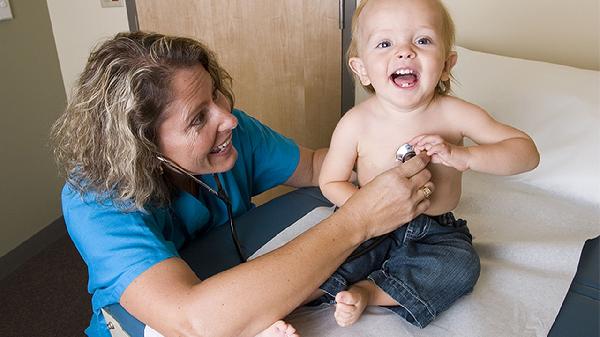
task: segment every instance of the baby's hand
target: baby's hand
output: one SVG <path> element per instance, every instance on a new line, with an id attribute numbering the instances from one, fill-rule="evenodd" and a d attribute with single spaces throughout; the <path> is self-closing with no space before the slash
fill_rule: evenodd
<path id="1" fill-rule="evenodd" d="M 465 147 L 452 144 L 447 142 L 440 135 L 419 135 L 408 142 L 412 145 L 416 153 L 424 152 L 431 157 L 431 163 L 440 164 L 450 167 L 452 167 L 462 172 L 466 171 L 469 167 L 468 165 L 469 151 Z"/>

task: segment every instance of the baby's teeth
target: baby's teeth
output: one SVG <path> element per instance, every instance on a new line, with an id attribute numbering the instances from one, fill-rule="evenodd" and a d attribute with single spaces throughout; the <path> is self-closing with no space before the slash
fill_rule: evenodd
<path id="1" fill-rule="evenodd" d="M 398 75 L 412 74 L 413 72 L 412 70 L 408 69 L 400 69 L 396 71 L 395 74 Z"/>

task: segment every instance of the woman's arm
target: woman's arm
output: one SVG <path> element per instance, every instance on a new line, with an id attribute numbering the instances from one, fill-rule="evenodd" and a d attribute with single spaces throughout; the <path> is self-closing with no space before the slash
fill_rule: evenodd
<path id="1" fill-rule="evenodd" d="M 323 164 L 329 150 L 328 148 L 323 148 L 316 150 L 309 149 L 299 145 L 300 155 L 299 163 L 293 174 L 284 184 L 288 186 L 296 187 L 319 186 L 319 178 L 321 175 Z M 352 171 L 348 182 L 355 182 L 356 178 L 356 172 Z"/>
<path id="2" fill-rule="evenodd" d="M 322 164 L 328 150 L 327 148 L 323 148 L 316 150 L 309 149 L 299 145 L 300 157 L 299 162 L 294 172 L 284 184 L 289 186 L 296 187 L 318 186 L 318 181 Z"/>
<path id="3" fill-rule="evenodd" d="M 254 336 L 274 322 L 289 313 L 313 293 L 335 270 L 358 245 L 367 239 L 392 231 L 400 224 L 408 221 L 428 208 L 430 203 L 418 190 L 427 183 L 433 189 L 429 182 L 431 175 L 425 168 L 429 158 L 423 155 L 380 175 L 356 193 L 334 214 L 277 250 L 218 274 L 203 281 L 199 281 L 184 261 L 178 258 L 171 258 L 155 265 L 136 278 L 125 290 L 120 301 L 127 311 L 142 321 L 168 336 Z"/>

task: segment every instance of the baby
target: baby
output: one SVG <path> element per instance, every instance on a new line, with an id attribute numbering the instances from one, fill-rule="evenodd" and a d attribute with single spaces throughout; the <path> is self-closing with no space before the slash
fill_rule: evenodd
<path id="1" fill-rule="evenodd" d="M 539 155 L 533 140 L 525 133 L 495 120 L 480 107 L 449 95 L 451 71 L 457 60 L 457 54 L 452 49 L 454 42 L 454 24 L 441 0 L 363 0 L 354 14 L 351 45 L 348 52 L 350 68 L 362 85 L 374 95 L 347 112 L 339 122 L 332 137 L 331 144 L 320 174 L 320 186 L 325 196 L 339 207 L 358 189 L 348 180 L 356 167 L 359 187 L 366 184 L 379 174 L 399 164 L 395 156 L 400 145 L 407 143 L 413 146 L 417 154 L 423 152 L 430 157 L 431 186 L 424 186 L 419 191 L 431 200 L 427 211 L 381 240 L 364 243 L 358 250 L 364 254 L 348 260 L 320 288 L 336 300 L 336 322 L 342 326 L 352 325 L 359 318 L 367 305 L 385 306 L 418 327 L 424 327 L 462 296 L 471 291 L 479 275 L 479 259 L 472 246 L 471 236 L 464 220 L 454 218 L 451 212 L 458 204 L 461 194 L 461 172 L 471 170 L 498 175 L 511 175 L 534 169 L 539 164 Z M 462 141 L 466 136 L 477 145 L 466 147 Z"/>

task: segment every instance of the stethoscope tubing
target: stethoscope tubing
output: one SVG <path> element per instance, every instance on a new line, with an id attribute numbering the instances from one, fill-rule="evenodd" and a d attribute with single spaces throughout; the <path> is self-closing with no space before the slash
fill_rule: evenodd
<path id="1" fill-rule="evenodd" d="M 233 213 L 231 200 L 226 193 L 220 181 L 218 174 L 214 172 L 213 176 L 217 185 L 217 191 L 198 178 L 196 176 L 173 161 L 161 155 L 156 155 L 157 159 L 170 169 L 176 172 L 187 176 L 207 191 L 215 195 L 219 199 L 225 203 L 229 220 L 229 223 L 235 247 L 241 261 L 246 262 L 247 260 L 242 250 L 241 243 L 239 239 L 233 217 Z"/>

